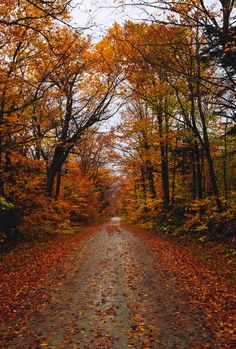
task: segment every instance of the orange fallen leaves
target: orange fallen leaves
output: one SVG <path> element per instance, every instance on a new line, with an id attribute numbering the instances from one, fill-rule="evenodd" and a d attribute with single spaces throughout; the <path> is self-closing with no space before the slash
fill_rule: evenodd
<path id="1" fill-rule="evenodd" d="M 1 303 L 0 304 L 0 324 L 9 324 L 20 319 L 19 331 L 17 328 L 12 336 L 19 336 L 24 326 L 28 321 L 30 317 L 40 304 L 42 307 L 47 301 L 47 295 L 45 288 L 48 276 L 52 273 L 56 271 L 64 257 L 68 254 L 87 236 L 91 234 L 99 228 L 95 226 L 86 229 L 82 232 L 74 236 L 58 237 L 54 237 L 43 242 L 23 243 L 20 247 L 18 246 L 5 256 L 4 260 L 0 269 L 0 277 L 1 281 L 0 294 Z M 4 343 L 4 339 L 0 341 L 0 346 L 3 347 Z"/>
<path id="2" fill-rule="evenodd" d="M 198 308 L 202 310 L 206 317 L 205 325 L 211 329 L 215 336 L 215 340 L 218 348 L 223 349 L 235 348 L 236 335 L 234 322 L 236 318 L 235 309 L 236 293 L 232 281 L 218 274 L 213 263 L 212 264 L 206 261 L 201 261 L 185 248 L 155 234 L 149 233 L 137 228 L 131 228 L 122 223 L 125 228 L 139 234 L 146 243 L 148 248 L 152 250 L 158 259 L 166 268 L 172 272 L 179 281 L 179 290 L 184 296 L 184 302 L 194 309 Z M 227 264 L 222 266 L 227 269 Z"/>

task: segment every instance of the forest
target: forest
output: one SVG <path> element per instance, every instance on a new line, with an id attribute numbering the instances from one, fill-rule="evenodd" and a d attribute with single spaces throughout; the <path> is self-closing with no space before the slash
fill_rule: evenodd
<path id="1" fill-rule="evenodd" d="M 101 35 L 89 35 L 96 28 L 74 24 L 83 3 L 75 0 L 0 0 L 0 277 L 4 286 L 0 291 L 2 302 L 0 309 L 0 321 L 6 322 L 8 329 L 4 327 L 0 347 L 7 348 L 146 348 L 186 348 L 233 348 L 233 270 L 235 266 L 236 194 L 236 103 L 235 99 L 236 47 L 236 19 L 235 0 L 171 0 L 108 1 L 110 6 L 118 11 L 130 11 L 134 8 L 142 13 L 139 18 L 116 21 Z M 61 343 L 48 323 L 35 338 L 21 334 L 29 330 L 26 324 L 41 303 L 42 312 L 50 301 L 50 292 L 59 292 L 54 298 L 68 303 L 66 308 L 69 325 L 57 322 L 57 328 L 67 328 Z M 148 325 L 148 315 L 142 315 L 140 304 L 149 298 L 146 312 L 155 318 L 156 294 L 183 322 L 166 324 L 164 318 L 162 330 Z M 72 299 L 63 278 L 70 277 L 74 295 L 78 293 L 78 316 L 89 316 L 95 323 L 88 328 L 84 319 L 80 324 L 80 345 L 75 340 L 75 315 L 70 310 Z M 112 334 L 109 321 L 120 316 L 129 328 L 125 338 L 115 335 L 122 332 L 116 324 L 116 334 Z M 156 339 L 164 328 L 180 331 L 184 336 Z M 138 274 L 144 281 L 147 274 L 153 282 L 153 291 L 137 278 Z M 115 299 L 114 288 L 121 299 L 105 309 L 107 299 Z M 194 332 L 188 327 L 195 315 L 199 321 Z M 85 294 L 80 289 L 79 278 L 87 280 Z M 95 320 L 90 315 L 90 308 L 83 309 L 89 304 L 97 311 Z M 94 341 L 89 342 L 91 327 L 97 329 Z M 207 315 L 204 330 L 200 326 L 202 314 Z M 51 285 L 45 284 L 53 271 L 55 278 Z M 65 266 L 61 261 L 68 257 L 72 259 Z M 119 307 L 126 309 L 121 315 L 116 315 Z M 96 283 L 101 288 L 99 298 L 96 292 Z M 124 304 L 126 289 L 130 301 Z M 184 301 L 190 308 L 189 313 L 183 308 Z M 49 310 L 44 319 L 49 319 L 52 314 Z M 41 338 L 44 329 L 50 333 Z M 99 306 L 93 301 L 102 298 Z M 96 275 L 104 275 L 97 282 Z M 178 306 L 172 304 L 179 297 Z M 76 280 L 71 276 L 81 273 Z M 155 268 L 156 259 L 161 263 Z"/>
<path id="2" fill-rule="evenodd" d="M 180 234 L 194 232 L 203 240 L 209 236 L 231 236 L 235 227 L 235 79 L 236 59 L 234 15 L 234 1 L 217 1 L 210 11 L 202 1 L 173 2 L 157 1 L 155 7 L 165 13 L 163 19 L 151 13 L 149 21 L 115 23 L 99 42 L 93 43 L 90 38 L 70 25 L 71 1 L 5 1 L 1 2 L 1 42 L 0 175 L 1 241 L 27 237 L 35 237 L 40 233 L 70 229 L 76 223 L 94 221 L 101 216 L 109 216 L 114 210 L 131 222 L 154 228 L 164 223 L 165 232 Z M 106 131 L 100 127 L 116 114 L 120 115 L 119 122 Z M 149 3 L 145 1 L 139 5 L 148 7 Z M 114 197 L 118 204 L 114 208 Z"/>

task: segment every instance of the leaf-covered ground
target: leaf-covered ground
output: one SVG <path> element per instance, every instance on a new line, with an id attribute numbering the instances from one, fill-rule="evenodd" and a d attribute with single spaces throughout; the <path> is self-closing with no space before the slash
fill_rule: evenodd
<path id="1" fill-rule="evenodd" d="M 226 279 L 218 275 L 210 264 L 194 257 L 192 253 L 176 244 L 152 234 L 128 227 L 117 220 L 99 227 L 95 227 L 73 237 L 46 242 L 27 248 L 15 249 L 4 258 L 1 276 L 1 348 L 36 348 L 112 348 L 116 349 L 137 348 L 189 349 L 214 348 L 234 348 L 233 339 L 233 289 Z"/>
<path id="2" fill-rule="evenodd" d="M 149 233 L 137 228 L 129 227 L 130 230 L 137 234 L 145 241 L 149 248 L 155 255 L 174 277 L 178 278 L 178 288 L 181 293 L 185 295 L 185 303 L 189 305 L 192 309 L 201 309 L 205 315 L 205 326 L 209 328 L 214 334 L 215 347 L 221 349 L 236 348 L 236 295 L 235 280 L 236 260 L 227 244 L 214 242 L 202 245 L 193 240 L 185 241 L 185 247 L 153 233 Z M 128 227 L 123 223 L 123 227 Z"/>

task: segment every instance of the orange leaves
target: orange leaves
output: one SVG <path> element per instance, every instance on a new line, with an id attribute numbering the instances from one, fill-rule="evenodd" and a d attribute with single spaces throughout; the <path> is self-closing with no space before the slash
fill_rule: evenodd
<path id="1" fill-rule="evenodd" d="M 19 7 L 19 2 L 16 0 L 2 0 L 0 8 L 0 13 L 3 20 L 1 24 L 12 25 L 19 28 L 24 25 L 33 28 L 41 29 L 41 26 L 50 24 L 53 20 L 58 19 L 69 19 L 69 6 L 70 0 L 62 0 L 55 2 L 50 2 L 50 4 L 46 2 L 42 2 L 39 4 L 32 1 L 24 0 L 21 1 Z"/>
<path id="2" fill-rule="evenodd" d="M 99 194 L 96 190 L 93 180 L 89 179 L 80 175 L 78 171 L 70 172 L 65 176 L 64 181 L 62 185 L 62 195 L 64 198 L 64 200 L 68 202 L 70 206 L 70 213 L 73 221 L 81 221 L 89 219 L 94 220 L 98 216 L 100 203 L 99 202 Z"/>
<path id="3" fill-rule="evenodd" d="M 46 281 L 49 274 L 56 270 L 60 261 L 83 239 L 95 231 L 96 227 L 85 229 L 80 235 L 72 237 L 58 237 L 54 236 L 35 243 L 23 243 L 15 248 L 8 254 L 4 258 L 4 263 L 1 267 L 0 271 L 1 283 L 2 287 L 0 291 L 1 302 L 0 307 L 0 322 L 6 321 L 10 321 L 21 318 L 21 326 L 25 323 L 36 309 L 41 299 Z M 47 298 L 47 294 L 43 294 L 43 303 Z"/>
<path id="4" fill-rule="evenodd" d="M 224 246 L 216 246 L 209 244 L 207 252 L 212 258 L 208 261 L 201 261 L 196 257 L 186 248 L 168 240 L 160 237 L 155 234 L 149 233 L 133 228 L 134 232 L 140 235 L 146 243 L 148 247 L 156 256 L 156 257 L 179 281 L 180 290 L 185 296 L 184 302 L 189 306 L 195 309 L 200 309 L 206 314 L 206 326 L 213 330 L 216 340 L 217 347 L 222 348 L 232 348 L 234 341 L 233 325 L 235 316 L 234 304 L 235 298 L 235 286 L 231 280 L 221 275 L 224 273 L 227 277 L 229 265 L 218 251 Z M 203 247 L 196 244 L 189 248 L 198 255 L 203 254 Z M 231 278 L 234 272 L 233 264 L 230 268 Z"/>

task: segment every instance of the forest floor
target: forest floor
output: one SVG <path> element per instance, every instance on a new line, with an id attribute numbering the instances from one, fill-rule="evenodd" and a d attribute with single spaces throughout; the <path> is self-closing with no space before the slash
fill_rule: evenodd
<path id="1" fill-rule="evenodd" d="M 9 349 L 70 348 L 74 349 L 99 348 L 125 349 L 130 348 L 190 349 L 213 348 L 235 348 L 233 318 L 235 296 L 232 279 L 228 273 L 219 273 L 211 260 L 199 257 L 190 250 L 155 234 L 130 227 L 114 218 L 111 222 L 89 228 L 74 236 L 67 237 L 63 236 L 35 243 L 18 245 L 4 256 L 0 272 L 1 287 L 0 292 L 1 303 L 0 308 L 0 348 Z M 233 270 L 232 262 L 227 268 L 227 261 L 222 260 L 223 268 Z"/>

